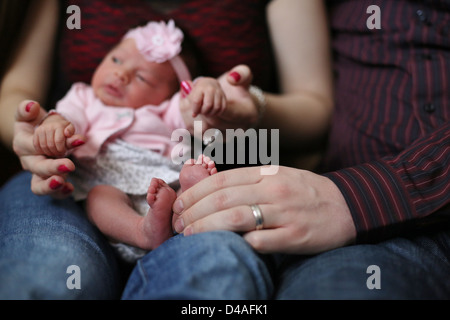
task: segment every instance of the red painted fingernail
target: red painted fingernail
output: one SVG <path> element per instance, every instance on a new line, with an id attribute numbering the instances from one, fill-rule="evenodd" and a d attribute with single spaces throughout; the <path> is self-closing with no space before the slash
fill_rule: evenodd
<path id="1" fill-rule="evenodd" d="M 189 94 L 191 92 L 192 88 L 188 82 L 184 81 L 182 81 L 180 85 L 182 90 L 185 94 Z"/>
<path id="2" fill-rule="evenodd" d="M 66 173 L 72 171 L 65 165 L 61 165 L 58 167 L 58 171 L 62 173 Z"/>
<path id="3" fill-rule="evenodd" d="M 233 71 L 235 72 L 231 72 L 229 75 L 237 82 L 241 79 L 241 75 L 237 72 Z"/>
<path id="4" fill-rule="evenodd" d="M 74 143 L 73 141 L 71 145 L 74 147 L 77 147 L 83 145 L 85 142 L 81 140 L 77 139 L 79 140 L 75 140 Z"/>
<path id="5" fill-rule="evenodd" d="M 54 180 L 51 180 L 50 185 L 49 185 L 52 190 L 55 190 L 59 188 L 59 186 L 60 188 L 62 184 L 56 180 L 52 179 Z"/>
<path id="6" fill-rule="evenodd" d="M 31 108 L 34 104 L 34 102 L 30 102 L 26 105 L 25 110 L 26 112 L 30 112 Z"/>

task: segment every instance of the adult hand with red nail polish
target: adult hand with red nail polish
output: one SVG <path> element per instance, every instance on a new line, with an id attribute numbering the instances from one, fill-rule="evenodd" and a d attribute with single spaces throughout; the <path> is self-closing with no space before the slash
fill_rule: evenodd
<path id="1" fill-rule="evenodd" d="M 67 174 L 76 169 L 74 164 L 69 158 L 51 158 L 36 150 L 33 141 L 34 132 L 37 125 L 40 124 L 47 115 L 47 113 L 37 102 L 31 101 L 23 101 L 16 111 L 14 129 L 13 148 L 19 159 L 24 170 L 32 172 L 31 189 L 35 194 L 42 195 L 51 195 L 57 198 L 67 197 L 73 190 L 73 185 L 66 181 Z M 85 137 L 78 135 L 73 135 L 66 139 L 66 149 L 71 150 L 77 145 L 76 141 L 84 141 Z"/>

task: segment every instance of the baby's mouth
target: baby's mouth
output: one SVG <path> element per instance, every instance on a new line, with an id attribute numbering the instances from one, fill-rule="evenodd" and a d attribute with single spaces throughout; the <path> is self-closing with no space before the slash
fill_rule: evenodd
<path id="1" fill-rule="evenodd" d="M 118 98 L 122 97 L 123 94 L 122 94 L 121 90 L 117 87 L 113 85 L 110 84 L 105 86 L 105 91 L 110 95 Z"/>

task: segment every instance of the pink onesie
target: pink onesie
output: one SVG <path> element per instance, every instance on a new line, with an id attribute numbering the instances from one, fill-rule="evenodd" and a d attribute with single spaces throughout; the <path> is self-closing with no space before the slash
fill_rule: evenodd
<path id="1" fill-rule="evenodd" d="M 137 109 L 126 107 L 106 106 L 95 96 L 92 87 L 83 83 L 75 83 L 63 99 L 57 103 L 56 111 L 75 125 L 77 134 L 85 135 L 87 139 L 86 144 L 76 149 L 73 153 L 77 158 L 90 157 L 96 157 L 101 147 L 110 139 L 119 138 L 135 146 L 151 150 L 165 156 L 169 157 L 172 149 L 177 142 L 171 141 L 171 135 L 173 130 L 186 127 L 179 110 L 179 93 L 174 94 L 172 98 L 165 101 L 159 105 L 146 105 Z"/>

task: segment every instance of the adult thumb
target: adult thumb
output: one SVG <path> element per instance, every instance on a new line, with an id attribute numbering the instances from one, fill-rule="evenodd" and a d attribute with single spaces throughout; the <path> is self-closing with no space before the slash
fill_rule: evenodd
<path id="1" fill-rule="evenodd" d="M 15 118 L 16 122 L 27 122 L 32 125 L 36 125 L 40 123 L 47 113 L 38 103 L 30 100 L 23 100 L 20 104 L 16 111 Z"/>
<path id="2" fill-rule="evenodd" d="M 245 87 L 249 87 L 252 82 L 253 78 L 253 75 L 250 68 L 246 65 L 238 65 L 233 68 L 228 72 L 227 77 L 228 82 L 232 85 L 242 86 Z"/>

